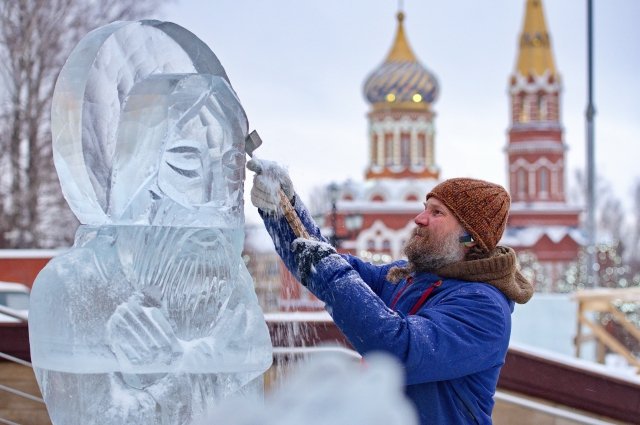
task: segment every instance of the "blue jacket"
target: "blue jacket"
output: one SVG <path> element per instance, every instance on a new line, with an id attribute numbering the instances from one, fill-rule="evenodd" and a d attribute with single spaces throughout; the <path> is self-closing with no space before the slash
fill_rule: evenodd
<path id="1" fill-rule="evenodd" d="M 330 255 L 317 264 L 307 287 L 323 302 L 336 324 L 360 354 L 382 351 L 395 357 L 404 365 L 407 395 L 416 406 L 422 425 L 443 424 L 491 424 L 491 414 L 494 403 L 493 399 L 500 370 L 506 357 L 510 335 L 513 304 L 496 288 L 486 283 L 444 279 L 432 274 L 420 273 L 414 275 L 411 282 L 391 283 L 384 278 L 391 267 L 402 262 L 379 266 L 364 262 L 353 256 Z M 278 252 L 291 272 L 297 277 L 297 267 L 289 246 L 295 237 L 284 219 L 262 214 L 264 221 Z M 322 239 L 319 230 L 302 205 L 297 201 L 296 209 L 304 224 L 314 237 Z M 441 280 L 415 314 L 408 314 L 430 286 Z"/>

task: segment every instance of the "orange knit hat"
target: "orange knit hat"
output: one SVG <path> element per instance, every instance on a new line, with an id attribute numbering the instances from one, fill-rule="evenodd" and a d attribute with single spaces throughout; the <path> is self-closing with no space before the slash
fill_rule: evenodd
<path id="1" fill-rule="evenodd" d="M 428 193 L 427 198 L 433 197 L 441 201 L 455 216 L 478 244 L 483 251 L 490 252 L 495 248 L 502 236 L 506 226 L 510 204 L 510 196 L 502 186 L 481 180 L 468 178 L 452 178 L 444 181 L 436 186 Z"/>

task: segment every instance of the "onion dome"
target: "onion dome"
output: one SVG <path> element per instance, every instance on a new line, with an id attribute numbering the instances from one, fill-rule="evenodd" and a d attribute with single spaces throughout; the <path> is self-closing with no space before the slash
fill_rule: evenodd
<path id="1" fill-rule="evenodd" d="M 406 38 L 403 25 L 404 14 L 400 11 L 397 15 L 398 23 L 396 35 L 392 48 L 384 62 L 369 75 L 365 82 L 363 91 L 367 101 L 377 108 L 398 108 L 429 109 L 431 103 L 435 101 L 439 93 L 439 86 L 436 77 L 424 67 L 416 58 Z"/>

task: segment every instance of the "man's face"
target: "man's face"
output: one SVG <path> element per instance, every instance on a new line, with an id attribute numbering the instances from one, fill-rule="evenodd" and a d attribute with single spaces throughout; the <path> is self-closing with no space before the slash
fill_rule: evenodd
<path id="1" fill-rule="evenodd" d="M 405 246 L 404 250 L 409 262 L 413 264 L 415 271 L 434 271 L 446 265 L 462 260 L 464 256 L 464 247 L 459 241 L 459 237 L 465 233 L 463 228 L 456 218 L 447 207 L 438 200 L 432 197 L 425 202 L 425 210 L 413 219 L 417 226 L 414 230 L 410 239 Z"/>

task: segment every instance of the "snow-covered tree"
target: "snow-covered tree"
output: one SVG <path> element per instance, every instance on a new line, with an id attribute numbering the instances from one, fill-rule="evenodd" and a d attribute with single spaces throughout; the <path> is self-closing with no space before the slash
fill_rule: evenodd
<path id="1" fill-rule="evenodd" d="M 116 20 L 131 20 L 150 16 L 166 0 L 3 0 L 0 4 L 0 248 L 21 248 L 54 247 L 71 244 L 77 223 L 62 196 L 52 159 L 50 121 L 51 99 L 56 79 L 66 59 L 79 40 L 92 29 Z"/>

